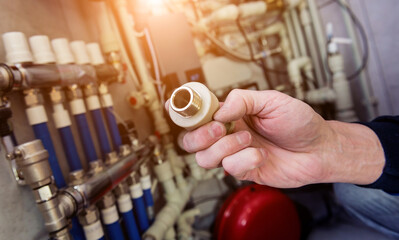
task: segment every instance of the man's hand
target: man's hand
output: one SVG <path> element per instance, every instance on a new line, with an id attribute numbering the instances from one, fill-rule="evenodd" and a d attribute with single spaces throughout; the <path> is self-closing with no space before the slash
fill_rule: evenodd
<path id="1" fill-rule="evenodd" d="M 348 182 L 360 184 L 372 183 L 381 175 L 384 164 L 384 157 L 382 148 L 377 137 L 373 131 L 362 125 L 326 121 L 309 106 L 303 102 L 276 91 L 263 91 L 233 90 L 229 95 L 223 105 L 214 115 L 214 121 L 186 134 L 183 141 L 185 150 L 189 152 L 196 152 L 196 158 L 199 165 L 205 168 L 214 168 L 222 165 L 227 172 L 239 179 L 253 181 L 258 183 L 281 188 L 292 188 L 314 183 L 327 182 Z M 233 134 L 227 135 L 223 123 L 235 121 L 236 125 Z"/>

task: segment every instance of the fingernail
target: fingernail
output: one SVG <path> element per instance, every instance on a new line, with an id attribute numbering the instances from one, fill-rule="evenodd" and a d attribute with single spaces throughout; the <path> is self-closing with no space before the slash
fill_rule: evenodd
<path id="1" fill-rule="evenodd" d="M 236 134 L 236 138 L 239 144 L 242 145 L 248 144 L 251 138 L 251 137 L 250 133 L 246 131 L 241 131 L 243 132 L 240 132 Z"/>
<path id="2" fill-rule="evenodd" d="M 223 135 L 224 127 L 221 123 L 216 122 L 212 124 L 210 130 L 209 128 L 209 133 L 212 138 L 217 138 L 222 136 Z"/>

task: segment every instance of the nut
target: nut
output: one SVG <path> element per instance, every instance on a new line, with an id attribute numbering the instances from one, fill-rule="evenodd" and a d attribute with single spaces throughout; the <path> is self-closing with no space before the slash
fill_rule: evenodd
<path id="1" fill-rule="evenodd" d="M 115 151 L 111 152 L 106 154 L 106 159 L 105 161 L 106 165 L 111 165 L 119 160 L 118 155 Z"/>
<path id="2" fill-rule="evenodd" d="M 69 86 L 66 91 L 68 100 L 70 100 L 79 99 L 83 97 L 83 95 L 82 91 L 77 84 L 72 84 L 74 85 Z"/>
<path id="3" fill-rule="evenodd" d="M 64 95 L 62 91 L 61 92 L 61 88 L 57 87 L 53 87 L 50 92 L 49 95 L 52 102 L 53 103 L 62 103 L 64 100 Z"/>
<path id="4" fill-rule="evenodd" d="M 129 193 L 127 185 L 125 182 L 123 182 L 121 183 L 114 188 L 113 190 L 116 196 L 120 196 L 124 194 Z"/>
<path id="5" fill-rule="evenodd" d="M 42 103 L 42 97 L 39 90 L 35 89 L 32 89 L 24 91 L 25 95 L 24 97 L 25 103 L 28 107 L 38 105 Z"/>
<path id="6" fill-rule="evenodd" d="M 96 95 L 98 91 L 97 90 L 96 86 L 92 83 L 90 84 L 85 85 L 83 91 L 84 91 L 84 95 L 87 97 L 91 96 Z"/>
<path id="7" fill-rule="evenodd" d="M 94 206 L 91 206 L 83 210 L 82 211 L 79 215 L 78 218 L 80 223 L 84 226 L 90 225 L 91 224 L 99 220 L 99 213 L 98 209 Z"/>
<path id="8" fill-rule="evenodd" d="M 100 84 L 99 88 L 98 86 L 98 91 L 101 95 L 109 93 L 107 85 L 103 84 Z"/>
<path id="9" fill-rule="evenodd" d="M 127 178 L 127 182 L 129 186 L 132 185 L 133 185 L 139 182 L 139 176 L 136 172 L 132 172 Z"/>
<path id="10" fill-rule="evenodd" d="M 103 162 L 101 160 L 97 160 L 97 161 L 90 162 L 90 173 L 95 174 L 102 172 L 104 168 L 103 167 Z"/>
<path id="11" fill-rule="evenodd" d="M 33 193 L 37 204 L 47 201 L 48 201 L 56 196 L 58 191 L 57 187 L 53 184 L 49 184 L 51 185 L 46 185 L 40 188 L 34 190 Z"/>
<path id="12" fill-rule="evenodd" d="M 69 177 L 70 186 L 71 185 L 76 185 L 82 183 L 84 179 L 85 174 L 84 170 L 75 170 L 77 171 L 70 172 Z"/>
<path id="13" fill-rule="evenodd" d="M 102 209 L 106 209 L 114 205 L 115 203 L 115 199 L 112 193 L 107 193 L 98 203 L 99 208 Z"/>
<path id="14" fill-rule="evenodd" d="M 124 157 L 125 156 L 129 155 L 132 151 L 130 146 L 126 144 L 122 145 L 121 145 L 119 149 L 119 152 L 120 156 Z"/>

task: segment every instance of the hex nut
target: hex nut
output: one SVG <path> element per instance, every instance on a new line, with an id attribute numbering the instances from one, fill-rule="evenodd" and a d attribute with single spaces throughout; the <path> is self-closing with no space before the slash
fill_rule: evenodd
<path id="1" fill-rule="evenodd" d="M 98 209 L 94 206 L 91 206 L 83 210 L 82 211 L 79 215 L 78 218 L 80 223 L 84 226 L 90 225 L 100 219 L 98 218 L 100 217 Z"/>
<path id="2" fill-rule="evenodd" d="M 83 93 L 82 91 L 77 84 L 74 84 L 68 87 L 66 92 L 68 100 L 70 100 L 79 99 L 83 97 Z"/>
<path id="3" fill-rule="evenodd" d="M 84 94 L 86 97 L 96 95 L 98 91 L 97 90 L 96 86 L 93 84 L 88 84 L 86 85 L 85 85 L 83 90 L 84 92 Z"/>
<path id="4" fill-rule="evenodd" d="M 33 192 L 36 202 L 37 203 L 41 203 L 47 201 L 48 201 L 56 196 L 58 191 L 57 187 L 53 184 L 49 184 L 34 190 Z"/>
<path id="5" fill-rule="evenodd" d="M 25 103 L 28 107 L 30 106 L 34 106 L 40 104 L 42 102 L 42 98 L 40 92 L 37 90 L 32 89 L 32 90 L 25 91 L 25 95 L 24 97 Z"/>
<path id="6" fill-rule="evenodd" d="M 125 156 L 129 155 L 132 151 L 131 147 L 129 145 L 125 144 L 123 145 L 121 145 L 119 149 L 119 152 L 120 156 L 124 157 Z"/>
<path id="7" fill-rule="evenodd" d="M 117 153 L 113 151 L 114 152 L 111 152 L 106 155 L 106 159 L 105 161 L 106 165 L 111 165 L 119 160 L 118 154 Z"/>
<path id="8" fill-rule="evenodd" d="M 115 199 L 112 193 L 109 193 L 105 195 L 98 203 L 99 208 L 102 209 L 106 209 L 110 207 L 115 204 Z"/>
<path id="9" fill-rule="evenodd" d="M 50 98 L 53 104 L 54 103 L 60 103 L 64 101 L 64 97 L 62 92 L 60 88 L 52 88 L 49 94 Z"/>

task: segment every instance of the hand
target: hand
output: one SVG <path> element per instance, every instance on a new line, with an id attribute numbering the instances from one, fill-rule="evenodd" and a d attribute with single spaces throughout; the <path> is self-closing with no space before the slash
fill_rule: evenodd
<path id="1" fill-rule="evenodd" d="M 358 124 L 351 124 L 326 121 L 309 106 L 303 102 L 276 91 L 263 91 L 233 90 L 229 95 L 223 105 L 214 115 L 214 121 L 186 134 L 183 141 L 185 150 L 189 152 L 196 152 L 196 158 L 199 165 L 205 168 L 215 168 L 221 164 L 225 170 L 238 179 L 254 181 L 258 183 L 281 188 L 289 188 L 302 186 L 307 184 L 323 182 L 337 182 L 341 181 L 362 184 L 370 183 L 376 180 L 382 171 L 384 159 L 381 146 L 375 134 L 368 128 Z M 236 121 L 235 133 L 226 136 L 226 132 L 223 123 Z M 369 161 L 367 154 L 371 154 L 377 161 L 364 164 L 362 157 Z M 371 153 L 367 151 L 369 144 L 373 144 L 377 150 Z M 356 174 L 361 176 L 352 176 Z M 365 168 L 366 164 L 369 168 Z"/>

